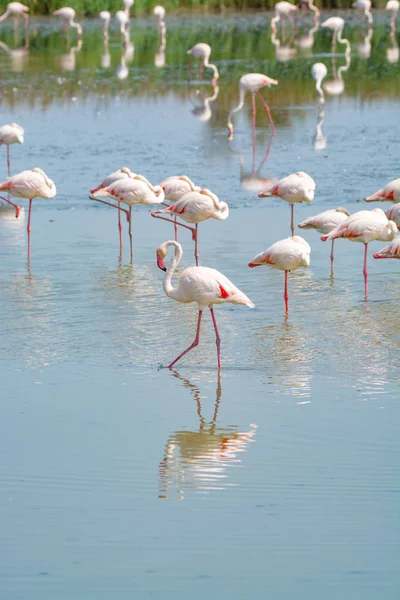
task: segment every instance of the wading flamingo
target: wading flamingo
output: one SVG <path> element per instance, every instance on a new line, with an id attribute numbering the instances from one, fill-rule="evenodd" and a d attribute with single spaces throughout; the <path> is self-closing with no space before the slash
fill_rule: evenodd
<path id="1" fill-rule="evenodd" d="M 181 199 L 181 197 L 189 192 L 197 191 L 198 192 L 202 189 L 198 186 L 196 186 L 190 178 L 186 176 L 170 176 L 159 184 L 162 188 L 164 192 L 165 200 L 174 203 Z M 175 215 L 174 220 L 174 225 L 175 241 L 178 241 L 178 229 L 177 218 Z"/>
<path id="2" fill-rule="evenodd" d="M 209 58 L 211 54 L 211 48 L 208 44 L 204 43 L 198 43 L 189 50 L 188 49 L 187 54 L 191 54 L 195 58 L 201 59 L 201 77 L 204 66 L 213 70 L 214 76 L 212 80 L 212 84 L 216 86 L 216 83 L 219 78 L 219 73 L 215 64 L 209 63 Z"/>
<path id="3" fill-rule="evenodd" d="M 314 216 L 308 218 L 298 224 L 298 227 L 302 229 L 313 229 L 323 234 L 328 234 L 351 215 L 345 208 L 340 207 L 335 209 L 329 209 Z M 331 255 L 330 254 L 331 264 L 331 271 L 333 275 L 334 263 L 334 240 L 332 240 Z"/>
<path id="4" fill-rule="evenodd" d="M 311 249 L 308 243 L 300 236 L 294 236 L 276 242 L 264 251 L 255 256 L 248 265 L 251 268 L 263 265 L 268 265 L 275 269 L 282 270 L 285 272 L 284 285 L 284 297 L 286 314 L 289 310 L 288 279 L 288 272 L 296 269 L 300 267 L 308 267 L 310 263 L 310 257 Z"/>
<path id="5" fill-rule="evenodd" d="M 129 230 L 131 254 L 131 261 L 133 257 L 132 242 L 132 230 L 131 226 L 132 222 L 132 206 L 138 204 L 152 205 L 153 204 L 162 204 L 164 200 L 164 192 L 160 186 L 154 186 L 144 177 L 140 175 L 135 175 L 135 177 L 127 177 L 119 179 L 105 187 L 97 190 L 91 194 L 94 200 L 103 201 L 104 198 L 108 198 L 117 202 L 119 208 L 119 202 L 129 205 Z"/>
<path id="6" fill-rule="evenodd" d="M 28 263 L 30 260 L 30 244 L 31 220 L 32 200 L 39 197 L 45 199 L 53 198 L 56 194 L 56 187 L 53 181 L 39 168 L 33 168 L 35 169 L 23 171 L 17 174 L 0 184 L 0 190 L 4 190 L 9 192 L 15 197 L 29 199 L 29 208 L 27 229 L 28 239 Z"/>
<path id="7" fill-rule="evenodd" d="M 71 28 L 75 28 L 77 31 L 77 38 L 80 39 L 82 35 L 82 26 L 74 21 L 76 14 L 75 10 L 70 7 L 64 7 L 57 10 L 52 13 L 54 16 L 59 17 L 64 21 L 64 26 L 66 29 Z"/>
<path id="8" fill-rule="evenodd" d="M 349 40 L 342 38 L 342 34 L 345 23 L 344 19 L 340 17 L 331 17 L 323 22 L 321 26 L 333 30 L 332 47 L 332 53 L 335 53 L 336 45 L 336 40 L 340 43 L 345 44 L 346 47 L 345 54 L 350 54 L 351 50 L 351 46 Z"/>
<path id="9" fill-rule="evenodd" d="M 11 172 L 10 153 L 10 145 L 15 143 L 22 144 L 24 141 L 24 129 L 20 126 L 15 123 L 11 123 L 0 127 L 0 145 L 7 145 L 7 159 L 8 175 L 10 176 Z"/>
<path id="10" fill-rule="evenodd" d="M 277 28 L 277 23 L 281 20 L 282 30 L 282 39 L 284 42 L 285 32 L 285 17 L 288 19 L 293 29 L 295 25 L 294 20 L 293 13 L 297 13 L 297 6 L 283 0 L 274 5 L 274 10 L 275 16 L 271 20 L 271 26 L 272 30 L 276 32 Z"/>
<path id="11" fill-rule="evenodd" d="M 186 193 L 180 199 L 170 206 L 162 210 L 152 212 L 153 217 L 175 223 L 177 222 L 164 216 L 158 216 L 162 214 L 172 215 L 180 218 L 188 223 L 195 224 L 195 228 L 179 223 L 179 225 L 188 229 L 191 231 L 193 240 L 195 241 L 195 254 L 196 266 L 198 266 L 199 253 L 198 252 L 198 224 L 210 218 L 221 220 L 226 220 L 229 215 L 229 209 L 227 203 L 220 201 L 217 196 L 207 189 L 201 189 L 199 192 L 195 191 Z"/>
<path id="12" fill-rule="evenodd" d="M 246 92 L 250 92 L 252 96 L 253 120 L 252 119 L 253 133 L 255 133 L 256 119 L 256 113 L 255 94 L 257 94 L 263 104 L 268 116 L 272 130 L 275 134 L 276 129 L 272 119 L 270 109 L 260 92 L 260 89 L 267 85 L 277 85 L 278 81 L 262 74 L 256 73 L 249 73 L 242 76 L 239 81 L 239 104 L 230 111 L 228 118 L 228 124 L 229 138 L 232 139 L 234 128 L 233 130 L 232 115 L 241 110 L 244 104 L 244 97 Z"/>
<path id="13" fill-rule="evenodd" d="M 364 253 L 364 267 L 363 271 L 364 277 L 365 297 L 366 301 L 368 297 L 368 280 L 367 261 L 368 243 L 374 240 L 383 241 L 392 241 L 396 236 L 398 232 L 397 226 L 393 221 L 389 221 L 381 208 L 376 208 L 371 211 L 363 210 L 355 213 L 351 215 L 328 234 L 321 237 L 322 241 L 332 240 L 340 238 L 345 238 L 353 242 L 362 242 L 365 248 Z"/>
<path id="14" fill-rule="evenodd" d="M 397 236 L 392 242 L 392 243 L 373 255 L 374 259 L 391 258 L 400 259 L 400 236 Z"/>
<path id="15" fill-rule="evenodd" d="M 199 310 L 195 341 L 173 361 L 167 367 L 172 368 L 183 356 L 199 344 L 201 320 L 204 309 L 208 307 L 210 310 L 216 336 L 218 370 L 221 368 L 220 347 L 220 338 L 214 312 L 213 305 L 227 303 L 247 305 L 253 309 L 254 305 L 248 297 L 242 292 L 227 278 L 217 270 L 206 267 L 193 266 L 185 269 L 180 276 L 176 287 L 172 286 L 171 279 L 181 260 L 183 254 L 181 245 L 173 240 L 165 242 L 159 246 L 156 252 L 157 260 L 157 265 L 161 270 L 166 271 L 163 284 L 164 290 L 167 296 L 182 303 L 198 302 Z M 175 255 L 171 265 L 166 270 L 164 260 L 170 246 L 175 246 Z"/>
<path id="16" fill-rule="evenodd" d="M 129 17 L 126 12 L 127 11 L 120 10 L 116 12 L 115 17 L 119 24 L 120 31 L 123 39 L 123 42 L 125 45 L 129 43 L 130 39 L 129 32 Z"/>
<path id="17" fill-rule="evenodd" d="M 395 24 L 396 18 L 400 8 L 400 4 L 399 0 L 388 0 L 388 1 L 385 8 L 390 14 L 390 24 L 392 29 L 395 29 Z"/>
<path id="18" fill-rule="evenodd" d="M 130 11 L 134 3 L 134 0 L 124 0 L 125 12 L 128 18 L 128 20 L 130 19 L 131 15 Z"/>
<path id="19" fill-rule="evenodd" d="M 353 9 L 354 8 L 361 12 L 362 18 L 363 23 L 365 18 L 367 16 L 369 28 L 370 27 L 371 27 L 373 23 L 373 19 L 371 11 L 371 0 L 356 0 L 352 5 Z"/>
<path id="20" fill-rule="evenodd" d="M 365 198 L 365 202 L 382 201 L 391 201 L 395 203 L 400 202 L 400 178 L 391 181 L 382 188 L 372 195 Z"/>
<path id="21" fill-rule="evenodd" d="M 388 219 L 394 221 L 399 229 L 400 225 L 400 202 L 395 204 L 390 208 L 391 209 L 386 210 L 386 215 Z"/>
<path id="22" fill-rule="evenodd" d="M 165 28 L 165 14 L 166 12 L 164 7 L 160 5 L 156 5 L 153 10 L 153 15 L 156 17 L 157 21 L 156 26 L 161 32 L 166 29 Z"/>
<path id="23" fill-rule="evenodd" d="M 313 64 L 311 71 L 312 76 L 316 83 L 316 90 L 319 96 L 320 101 L 319 102 L 322 106 L 325 102 L 325 98 L 324 93 L 321 87 L 322 81 L 326 77 L 327 73 L 327 68 L 325 64 L 319 62 Z"/>
<path id="24" fill-rule="evenodd" d="M 101 11 L 99 15 L 101 20 L 103 21 L 103 35 L 104 41 L 108 41 L 109 37 L 109 25 L 111 18 L 111 13 L 108 11 Z"/>
<path id="25" fill-rule="evenodd" d="M 18 26 L 18 22 L 19 16 L 23 18 L 25 22 L 25 31 L 28 32 L 29 21 L 29 17 L 27 13 L 30 11 L 29 7 L 19 2 L 12 2 L 7 5 L 6 11 L 0 17 L 0 22 L 6 20 L 9 16 L 13 17 L 14 25 L 14 34 L 16 34 Z"/>
<path id="26" fill-rule="evenodd" d="M 261 198 L 275 196 L 280 198 L 290 203 L 291 205 L 291 228 L 292 236 L 294 236 L 294 204 L 305 202 L 310 203 L 314 199 L 315 189 L 315 181 L 306 173 L 301 171 L 294 174 L 292 174 L 280 180 L 272 187 L 271 186 L 257 195 Z"/>

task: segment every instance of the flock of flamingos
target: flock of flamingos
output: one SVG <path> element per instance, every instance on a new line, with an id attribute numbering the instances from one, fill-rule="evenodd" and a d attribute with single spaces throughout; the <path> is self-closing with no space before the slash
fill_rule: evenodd
<path id="1" fill-rule="evenodd" d="M 217 270 L 199 265 L 199 223 L 210 219 L 227 220 L 230 208 L 210 190 L 196 185 L 186 176 L 172 176 L 155 186 L 142 175 L 137 174 L 124 167 L 109 175 L 90 191 L 90 199 L 117 208 L 120 249 L 122 254 L 122 214 L 127 218 L 132 260 L 132 205 L 139 204 L 164 206 L 150 213 L 152 217 L 173 223 L 175 239 L 164 242 L 156 250 L 157 266 L 165 272 L 163 287 L 167 296 L 182 303 L 197 302 L 199 310 L 195 339 L 168 367 L 172 368 L 183 356 L 199 344 L 201 321 L 204 309 L 209 308 L 216 335 L 218 369 L 221 367 L 220 348 L 220 337 L 213 308 L 215 304 L 232 303 L 254 307 L 252 301 L 227 278 Z M 400 258 L 400 236 L 397 236 L 400 225 L 400 179 L 395 179 L 367 198 L 366 202 L 387 201 L 394 203 L 385 213 L 382 209 L 364 210 L 351 214 L 344 208 L 332 208 L 307 219 L 297 225 L 301 229 L 314 229 L 322 234 L 321 241 L 332 241 L 331 264 L 333 270 L 335 240 L 341 238 L 364 244 L 364 266 L 363 270 L 366 300 L 368 296 L 367 254 L 369 241 L 390 242 L 383 249 L 374 254 L 374 258 Z M 291 208 L 290 237 L 276 242 L 250 260 L 249 268 L 265 265 L 284 271 L 284 297 L 286 314 L 289 309 L 288 272 L 310 264 L 311 249 L 306 240 L 294 233 L 294 207 L 296 203 L 311 203 L 314 197 L 316 184 L 310 174 L 300 171 L 273 182 L 257 195 L 262 198 L 274 196 L 288 202 Z M 28 263 L 30 260 L 30 248 L 32 201 L 36 198 L 52 199 L 56 194 L 56 184 L 40 169 L 25 170 L 11 177 L 10 145 L 24 142 L 24 129 L 13 123 L 0 127 L 0 144 L 7 145 L 7 162 L 9 178 L 0 185 L 0 190 L 15 197 L 29 200 L 27 229 L 28 241 Z M 239 104 L 230 111 L 227 122 L 229 137 L 233 135 L 233 115 L 243 107 L 246 92 L 251 92 L 254 130 L 256 112 L 255 95 L 260 98 L 274 132 L 275 128 L 270 109 L 260 91 L 264 86 L 277 85 L 278 81 L 264 74 L 249 73 L 242 76 L 239 82 Z M 180 274 L 176 287 L 172 283 L 172 278 L 182 258 L 182 248 L 178 240 L 178 227 L 190 229 L 194 243 L 195 266 L 187 268 Z M 205 43 L 198 43 L 187 52 L 201 61 L 201 66 L 213 70 L 213 86 L 220 76 L 217 67 L 209 62 L 211 47 Z M 344 44 L 346 55 L 351 51 L 349 42 L 341 37 L 344 21 L 341 17 L 331 17 L 321 25 L 333 29 L 333 46 L 338 42 Z M 272 30 L 276 32 L 277 23 L 287 17 L 290 22 L 298 8 L 287 2 L 278 2 L 275 7 L 275 16 L 271 21 Z M 68 26 L 76 28 L 78 37 L 82 35 L 82 28 L 75 20 L 75 11 L 65 6 L 53 13 L 62 18 Z M 321 83 L 326 73 L 326 66 L 316 62 L 312 68 L 320 104 L 325 103 Z M 17 2 L 11 2 L 0 21 L 11 15 L 15 20 L 21 15 L 28 25 L 27 7 Z M 358 0 L 352 5 L 360 10 L 371 27 L 373 20 L 370 0 Z M 118 11 L 117 16 L 123 33 L 129 26 L 129 12 L 134 0 L 125 0 L 125 11 Z M 393 27 L 400 4 L 397 0 L 389 0 L 387 5 Z M 153 10 L 158 19 L 160 30 L 165 32 L 165 10 L 158 6 Z M 21 207 L 6 197 L 0 196 L 1 200 L 15 208 L 15 217 L 19 218 Z M 167 269 L 164 262 L 170 247 L 174 247 L 174 258 Z M 301 1 L 318 17 L 319 11 L 311 1 Z M 101 12 L 106 32 L 111 13 Z"/>

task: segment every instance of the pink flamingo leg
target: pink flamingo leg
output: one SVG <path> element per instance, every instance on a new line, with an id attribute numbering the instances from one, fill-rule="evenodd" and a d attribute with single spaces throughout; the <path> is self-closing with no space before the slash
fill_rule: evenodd
<path id="1" fill-rule="evenodd" d="M 118 202 L 118 225 L 119 235 L 120 253 L 121 258 L 122 256 L 122 230 L 121 217 L 121 213 L 120 202 Z"/>
<path id="2" fill-rule="evenodd" d="M 195 340 L 194 340 L 192 344 L 177 357 L 168 367 L 170 369 L 187 353 L 197 346 L 198 346 L 200 338 L 200 332 L 201 320 L 203 311 L 199 310 L 197 327 Z"/>
<path id="3" fill-rule="evenodd" d="M 199 266 L 198 262 L 199 262 L 198 242 L 198 223 L 196 223 L 195 228 L 195 254 L 196 266 Z"/>
<path id="4" fill-rule="evenodd" d="M 2 196 L 0 196 L 0 199 L 11 205 L 15 208 L 16 212 L 15 217 L 18 218 L 20 214 L 21 208 L 20 206 L 14 203 L 10 200 L 5 198 Z"/>
<path id="5" fill-rule="evenodd" d="M 293 237 L 294 235 L 294 204 L 291 204 L 291 231 Z"/>
<path id="6" fill-rule="evenodd" d="M 133 259 L 133 251 L 132 232 L 132 206 L 130 206 L 129 209 L 129 223 L 128 230 L 130 241 L 130 260 L 132 263 Z"/>
<path id="7" fill-rule="evenodd" d="M 367 265 L 367 261 L 368 243 L 364 243 L 364 265 L 363 272 L 364 278 L 365 294 L 365 298 L 367 301 L 368 297 L 368 276 Z"/>
<path id="8" fill-rule="evenodd" d="M 252 143 L 253 147 L 252 164 L 252 174 L 254 174 L 255 167 L 256 153 L 256 108 L 255 95 L 253 91 L 252 94 Z"/>
<path id="9" fill-rule="evenodd" d="M 95 198 L 91 198 L 91 200 L 93 200 L 97 202 L 102 203 L 106 205 L 119 210 L 125 213 L 127 221 L 129 222 L 129 214 L 128 210 L 122 208 L 104 200 L 99 199 Z"/>
<path id="10" fill-rule="evenodd" d="M 263 104 L 268 116 L 272 131 L 275 135 L 276 129 L 272 118 L 270 109 L 268 105 L 265 101 L 262 95 L 258 90 L 257 93 L 260 99 Z"/>
<path id="11" fill-rule="evenodd" d="M 210 307 L 210 310 L 214 327 L 216 335 L 217 355 L 218 365 L 218 369 L 221 369 L 221 365 L 220 350 L 221 340 L 218 329 L 214 312 L 214 308 Z"/>
<path id="12" fill-rule="evenodd" d="M 288 314 L 289 310 L 289 304 L 288 285 L 288 271 L 285 271 L 284 286 L 284 296 L 286 313 Z"/>
<path id="13" fill-rule="evenodd" d="M 32 199 L 30 199 L 29 202 L 28 222 L 27 227 L 28 248 L 28 263 L 30 263 L 30 244 L 31 224 L 31 217 L 32 203 Z"/>
<path id="14" fill-rule="evenodd" d="M 333 238 L 332 242 L 330 258 L 331 262 L 331 275 L 333 275 L 334 267 L 334 240 Z"/>
<path id="15" fill-rule="evenodd" d="M 7 145 L 7 159 L 8 173 L 9 178 L 11 174 L 10 154 L 10 145 Z"/>
<path id="16" fill-rule="evenodd" d="M 178 225 L 177 218 L 175 215 L 174 220 L 174 231 L 175 241 L 178 241 Z"/>
<path id="17" fill-rule="evenodd" d="M 196 236 L 196 229 L 186 225 L 177 221 L 175 216 L 174 220 L 163 216 L 159 216 L 159 214 L 157 214 L 161 211 L 155 211 L 151 213 L 151 216 L 158 219 L 164 220 L 168 222 L 171 222 L 181 227 L 188 229 L 192 232 L 192 239 L 195 240 Z"/>

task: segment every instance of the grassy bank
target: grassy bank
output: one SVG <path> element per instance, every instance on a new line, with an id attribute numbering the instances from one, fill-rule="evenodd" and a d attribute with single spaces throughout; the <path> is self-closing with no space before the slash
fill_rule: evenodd
<path id="1" fill-rule="evenodd" d="M 177 0 L 143 0 L 139 0 L 134 4 L 133 14 L 143 14 L 150 13 L 156 4 L 161 3 L 166 9 L 168 13 L 185 12 L 192 10 L 201 11 L 245 10 L 247 9 L 272 10 L 276 0 L 186 0 L 185 4 Z M 102 10 L 108 10 L 113 13 L 122 8 L 123 0 L 23 0 L 24 4 L 29 6 L 32 14 L 45 15 L 65 5 L 72 7 L 81 15 L 96 15 Z M 327 9 L 350 9 L 353 0 L 316 0 L 314 5 Z M 373 8 L 384 8 L 387 0 L 375 0 Z M 1 1 L 0 7 L 2 13 L 6 8 L 7 2 Z"/>

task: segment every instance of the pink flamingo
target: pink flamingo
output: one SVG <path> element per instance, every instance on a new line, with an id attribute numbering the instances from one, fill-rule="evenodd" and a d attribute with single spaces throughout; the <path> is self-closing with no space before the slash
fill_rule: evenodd
<path id="1" fill-rule="evenodd" d="M 186 52 L 187 54 L 191 54 L 192 56 L 201 60 L 201 74 L 202 76 L 203 67 L 207 67 L 213 70 L 214 76 L 212 80 L 212 85 L 216 85 L 216 83 L 219 78 L 219 72 L 216 65 L 209 63 L 209 58 L 211 54 L 211 48 L 208 44 L 204 43 L 198 43 Z"/>
<path id="2" fill-rule="evenodd" d="M 372 195 L 365 198 L 365 202 L 380 201 L 391 201 L 395 203 L 400 201 L 400 178 L 391 181 L 382 188 Z"/>
<path id="3" fill-rule="evenodd" d="M 185 194 L 192 191 L 200 191 L 200 187 L 195 185 L 189 177 L 182 175 L 184 176 L 171 176 L 162 181 L 159 185 L 161 186 L 164 192 L 165 200 L 172 202 L 178 201 Z M 178 225 L 175 215 L 174 220 L 174 224 L 175 240 L 178 241 Z"/>
<path id="4" fill-rule="evenodd" d="M 52 13 L 54 16 L 59 17 L 64 21 L 64 27 L 68 29 L 69 28 L 75 28 L 77 31 L 77 39 L 79 40 L 82 35 L 82 26 L 78 23 L 75 22 L 76 11 L 70 7 L 64 7 L 57 10 Z"/>
<path id="5" fill-rule="evenodd" d="M 203 189 L 198 192 L 189 192 L 182 196 L 177 202 L 166 208 L 152 213 L 153 217 L 176 223 L 169 218 L 158 216 L 160 214 L 171 214 L 175 217 L 179 217 L 189 223 L 195 224 L 195 228 L 179 223 L 179 225 L 188 229 L 191 231 L 193 240 L 195 241 L 195 254 L 196 266 L 198 266 L 199 253 L 198 252 L 198 224 L 203 221 L 212 218 L 219 220 L 226 220 L 229 215 L 229 209 L 227 203 L 219 201 L 217 196 L 207 189 Z"/>
<path id="6" fill-rule="evenodd" d="M 400 236 L 397 236 L 392 242 L 392 243 L 373 255 L 374 259 L 392 258 L 396 259 L 400 259 Z"/>
<path id="7" fill-rule="evenodd" d="M 27 229 L 28 239 L 28 264 L 30 261 L 30 244 L 31 222 L 32 199 L 39 197 L 45 199 L 53 198 L 56 194 L 56 187 L 53 181 L 39 168 L 24 171 L 8 179 L 7 181 L 0 184 L 0 190 L 7 190 L 15 197 L 29 199 L 29 208 Z"/>
<path id="8" fill-rule="evenodd" d="M 240 78 L 239 83 L 239 104 L 230 111 L 228 118 L 228 124 L 229 139 L 232 139 L 234 130 L 232 120 L 232 114 L 241 110 L 244 104 L 244 97 L 246 92 L 250 92 L 252 95 L 252 101 L 253 115 L 252 120 L 253 132 L 255 132 L 256 122 L 256 113 L 255 94 L 257 94 L 263 104 L 268 116 L 273 133 L 275 133 L 276 129 L 271 114 L 270 109 L 260 92 L 260 89 L 267 85 L 277 85 L 278 81 L 262 74 L 256 73 L 247 73 Z"/>
<path id="9" fill-rule="evenodd" d="M 272 31 L 276 33 L 277 29 L 277 23 L 281 20 L 282 28 L 282 38 L 284 41 L 285 35 L 285 23 L 284 18 L 286 17 L 289 21 L 293 29 L 295 26 L 294 19 L 292 15 L 298 11 L 297 7 L 289 2 L 284 0 L 276 3 L 274 7 L 275 16 L 271 20 L 271 27 Z"/>
<path id="10" fill-rule="evenodd" d="M 330 209 L 316 215 L 308 218 L 298 224 L 298 227 L 302 229 L 313 229 L 323 234 L 327 234 L 329 233 L 350 216 L 350 213 L 345 209 L 340 207 L 335 209 Z M 330 254 L 331 264 L 331 269 L 333 274 L 334 260 L 334 240 L 332 240 L 331 255 Z"/>
<path id="11" fill-rule="evenodd" d="M 371 11 L 371 0 L 356 0 L 352 5 L 352 7 L 360 11 L 362 18 L 363 23 L 366 16 L 368 20 L 368 24 L 369 28 L 371 28 L 373 24 L 373 17 Z"/>
<path id="12" fill-rule="evenodd" d="M 340 43 L 345 44 L 346 48 L 345 53 L 346 55 L 351 53 L 351 46 L 349 40 L 341 37 L 345 23 L 344 19 L 340 17 L 331 17 L 323 22 L 321 26 L 333 30 L 332 45 L 332 53 L 335 53 L 336 47 L 336 40 Z"/>
<path id="13" fill-rule="evenodd" d="M 400 227 L 400 202 L 395 204 L 389 209 L 385 213 L 388 219 L 393 221 L 396 223 L 397 227 Z"/>
<path id="14" fill-rule="evenodd" d="M 389 221 L 384 213 L 381 209 L 377 208 L 371 211 L 363 210 L 355 213 L 351 215 L 328 234 L 321 237 L 322 241 L 332 240 L 340 238 L 345 238 L 354 242 L 362 242 L 365 248 L 364 253 L 364 267 L 363 272 L 364 276 L 365 296 L 366 300 L 368 297 L 368 280 L 367 261 L 368 243 L 374 240 L 383 241 L 392 241 L 398 232 L 397 226 L 393 221 Z"/>
<path id="15" fill-rule="evenodd" d="M 183 253 L 181 245 L 177 242 L 171 240 L 160 245 L 156 251 L 157 265 L 160 269 L 166 272 L 163 284 L 164 290 L 167 296 L 179 302 L 186 303 L 197 302 L 199 309 L 196 335 L 193 343 L 167 366 L 171 369 L 183 356 L 199 344 L 201 320 L 204 309 L 208 307 L 210 310 L 216 336 L 218 369 L 221 369 L 220 346 L 220 337 L 217 326 L 213 305 L 227 303 L 246 305 L 253 309 L 254 305 L 249 298 L 234 285 L 231 281 L 218 271 L 211 268 L 199 266 L 193 266 L 185 269 L 180 276 L 176 287 L 172 286 L 171 280 L 182 258 Z M 175 256 L 169 268 L 165 269 L 164 260 L 170 246 L 175 246 Z"/>
<path id="16" fill-rule="evenodd" d="M 294 174 L 292 174 L 280 180 L 272 187 L 271 186 L 257 195 L 261 198 L 275 196 L 280 198 L 290 203 L 291 205 L 291 228 L 292 236 L 294 236 L 294 204 L 305 202 L 309 203 L 314 199 L 315 189 L 315 181 L 306 173 L 301 171 Z"/>
<path id="17" fill-rule="evenodd" d="M 29 15 L 27 14 L 30 10 L 29 7 L 19 2 L 11 2 L 7 5 L 6 12 L 0 16 L 0 23 L 6 19 L 10 16 L 13 17 L 14 23 L 14 35 L 17 35 L 18 20 L 20 16 L 24 18 L 25 24 L 25 31 L 27 34 L 29 23 Z"/>
<path id="18" fill-rule="evenodd" d="M 22 144 L 24 141 L 24 129 L 20 126 L 15 123 L 11 123 L 0 127 L 0 145 L 7 145 L 7 157 L 8 175 L 11 176 L 10 151 L 10 145 L 15 143 Z"/>
<path id="19" fill-rule="evenodd" d="M 248 265 L 251 268 L 263 265 L 268 265 L 275 269 L 282 270 L 285 272 L 284 295 L 286 314 L 289 310 L 288 277 L 288 272 L 296 269 L 300 267 L 308 267 L 310 263 L 310 257 L 311 249 L 308 243 L 300 236 L 294 236 L 276 242 L 264 251 L 255 256 Z"/>

